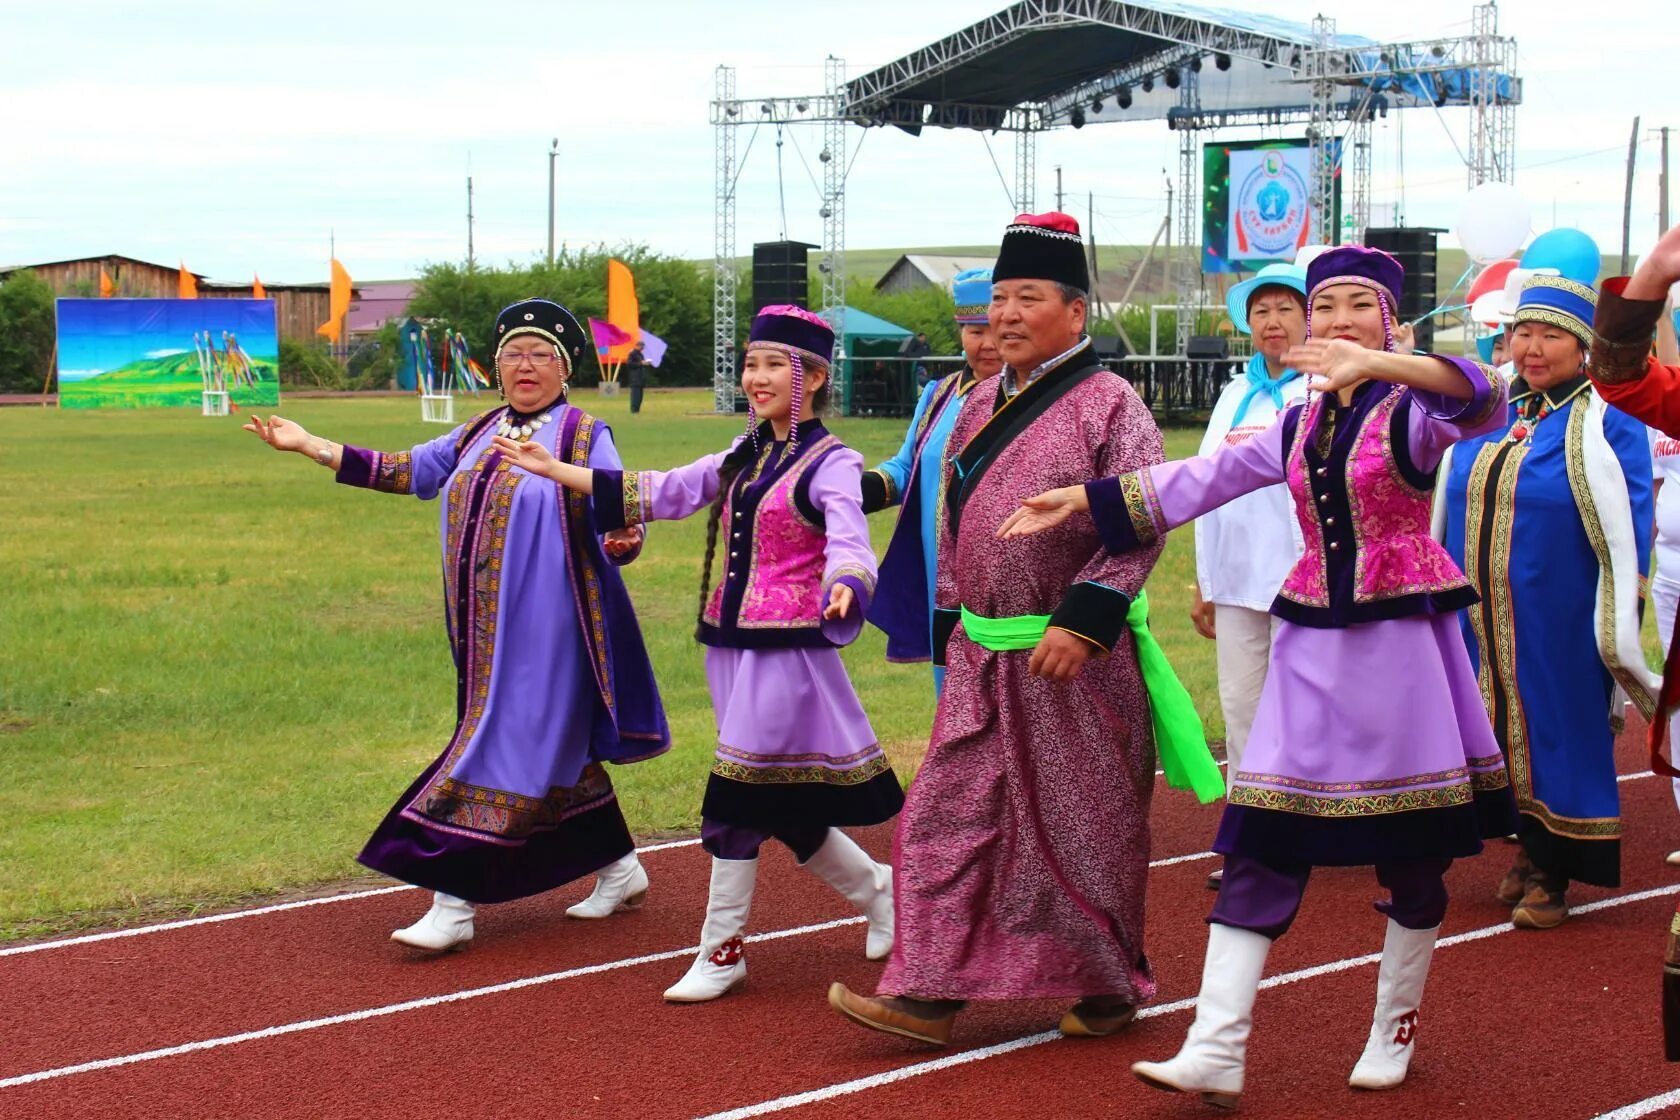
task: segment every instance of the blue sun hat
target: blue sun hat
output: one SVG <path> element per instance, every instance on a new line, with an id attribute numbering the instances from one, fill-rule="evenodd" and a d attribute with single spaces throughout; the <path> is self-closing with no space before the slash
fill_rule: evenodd
<path id="1" fill-rule="evenodd" d="M 955 305 L 955 320 L 960 325 L 986 325 L 989 320 L 992 284 L 992 270 L 987 268 L 961 270 L 952 279 L 952 294 Z"/>
<path id="2" fill-rule="evenodd" d="M 1536 322 L 1560 328 L 1575 336 L 1584 348 L 1590 349 L 1593 339 L 1593 323 L 1598 295 L 1592 287 L 1563 276 L 1535 275 L 1524 284 L 1515 317 L 1515 323 Z"/>
<path id="3" fill-rule="evenodd" d="M 1227 312 L 1236 329 L 1245 334 L 1251 333 L 1248 321 L 1249 302 L 1260 289 L 1270 286 L 1287 288 L 1299 294 L 1304 309 L 1306 302 L 1306 268 L 1292 264 L 1274 263 L 1265 266 L 1251 278 L 1231 287 L 1227 297 Z"/>

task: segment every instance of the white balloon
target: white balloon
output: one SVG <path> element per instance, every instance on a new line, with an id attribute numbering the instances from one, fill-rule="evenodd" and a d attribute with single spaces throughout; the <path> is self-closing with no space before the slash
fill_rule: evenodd
<path id="1" fill-rule="evenodd" d="M 1305 268 L 1317 257 L 1333 247 L 1322 244 L 1309 244 L 1300 247 L 1297 252 L 1294 263 L 1299 267 Z"/>
<path id="2" fill-rule="evenodd" d="M 1530 233 L 1531 213 L 1528 201 L 1513 185 L 1489 181 L 1472 189 L 1461 202 L 1454 232 L 1465 251 L 1476 262 L 1486 264 L 1512 257 L 1521 248 Z"/>

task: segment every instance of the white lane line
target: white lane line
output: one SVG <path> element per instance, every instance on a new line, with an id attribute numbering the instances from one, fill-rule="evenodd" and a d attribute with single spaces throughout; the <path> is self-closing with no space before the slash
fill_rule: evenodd
<path id="1" fill-rule="evenodd" d="M 175 930 L 404 892 L 419 889 L 411 885 L 397 885 L 229 912 L 144 926 L 140 926 L 0 949 L 0 958 L 33 953 Z M 649 845 L 636 849 L 639 854 L 696 846 L 701 842 L 696 838 Z M 1208 851 L 1155 861 L 1148 865 L 1152 868 L 1215 857 L 1216 853 Z"/>
<path id="2" fill-rule="evenodd" d="M 140 1063 L 392 1015 L 648 964 L 692 957 L 698 952 L 698 945 L 592 965 L 372 1008 L 230 1035 L 0 1079 L 0 1090 L 79 1074 Z M 744 938 L 749 944 L 817 933 L 867 921 L 862 915 L 843 919 L 763 933 Z"/>
<path id="3" fill-rule="evenodd" d="M 407 883 L 386 887 L 357 891 L 161 923 L 134 927 L 0 949 L 1 958 L 199 926 L 399 893 L 419 889 Z M 698 838 L 651 844 L 637 849 L 638 855 L 698 845 Z"/>
<path id="4" fill-rule="evenodd" d="M 1061 1039 L 1059 1031 L 1048 1031 L 895 1069 L 743 1107 L 709 1114 L 698 1120 L 745 1120 L 859 1093 L 958 1066 L 984 1060 Z M 1261 989 L 1275 988 L 1380 962 L 1380 952 L 1348 958 L 1269 977 L 1261 981 Z M 1680 885 L 1671 885 L 1600 900 L 1570 909 L 1574 915 L 1603 910 L 1680 893 Z M 1438 949 L 1510 933 L 1515 928 L 1508 921 L 1439 939 Z M 1142 1020 L 1194 1008 L 1195 999 L 1183 999 L 1142 1009 L 1135 1018 Z M 1629 1113 L 1629 1117 L 1646 1113 Z"/>
<path id="5" fill-rule="evenodd" d="M 698 952 L 697 945 L 588 966 L 374 1008 L 143 1052 L 1 1079 L 0 1089 L 75 1074 L 175 1056 L 182 1054 L 389 1015 L 559 981 L 661 961 L 689 957 Z M 755 934 L 744 938 L 749 943 L 771 941 L 817 933 L 866 921 L 862 915 L 827 922 Z M 1152 861 L 1151 868 L 1215 857 L 1216 853 L 1209 851 Z M 371 893 L 382 893 L 413 888 L 399 887 Z"/>
<path id="6" fill-rule="evenodd" d="M 1636 1102 L 1599 1115 L 1593 1120 L 1635 1120 L 1680 1104 L 1680 1088 Z"/>
<path id="7" fill-rule="evenodd" d="M 404 884 L 260 907 L 73 937 L 0 949 L 1 958 L 205 925 L 408 891 L 418 888 Z M 648 845 L 638 848 L 638 855 L 695 846 L 700 843 L 697 837 Z M 1213 857 L 1215 853 L 1206 852 L 1153 862 L 1150 867 L 1170 866 L 1175 863 Z M 1618 776 L 1618 783 L 1656 776 L 1648 771 Z"/>

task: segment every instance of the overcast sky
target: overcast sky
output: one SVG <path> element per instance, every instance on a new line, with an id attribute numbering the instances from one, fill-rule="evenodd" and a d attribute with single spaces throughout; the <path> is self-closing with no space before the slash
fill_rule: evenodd
<path id="1" fill-rule="evenodd" d="M 407 277 L 429 261 L 465 258 L 467 174 L 473 177 L 479 260 L 527 259 L 545 248 L 548 142 L 559 137 L 558 239 L 575 244 L 637 242 L 684 256 L 712 254 L 713 132 L 706 115 L 719 62 L 738 67 L 738 95 L 821 93 L 823 57 L 837 54 L 855 77 L 1004 7 L 1004 0 L 854 0 L 835 4 L 473 0 L 464 4 L 297 0 L 282 4 L 0 0 L 0 265 L 114 252 L 187 266 L 216 279 L 325 280 L 329 240 L 356 279 Z M 1582 21 L 1580 3 L 1510 0 L 1500 8 L 1500 31 L 1516 37 L 1526 100 L 1517 113 L 1517 183 L 1532 204 L 1536 230 L 1572 224 L 1619 250 L 1624 166 L 1632 118 L 1680 127 L 1680 96 L 1671 79 L 1680 50 L 1680 13 L 1655 0 L 1607 4 L 1613 18 Z M 848 244 L 854 248 L 991 242 L 1011 213 L 993 158 L 1012 179 L 1009 136 L 932 130 L 917 140 L 890 129 L 849 129 Z M 1072 210 L 1085 219 L 1087 191 L 1095 194 L 1096 234 L 1106 243 L 1147 242 L 1164 212 L 1164 179 L 1176 175 L 1177 139 L 1160 122 L 1063 130 L 1040 139 L 1037 209 L 1049 209 L 1059 163 Z M 1406 112 L 1402 192 L 1398 112 L 1374 128 L 1373 201 L 1379 221 L 1401 203 L 1408 224 L 1452 226 L 1465 185 L 1466 110 Z M 774 129 L 761 129 L 741 172 L 738 247 L 780 236 L 783 198 L 789 236 L 819 243 L 816 126 L 785 132 L 779 181 Z M 1272 0 L 1254 9 L 1305 22 L 1322 9 L 1345 32 L 1393 42 L 1469 33 L 1469 0 L 1368 4 Z M 1633 251 L 1656 237 L 1657 138 L 1643 135 L 1634 190 Z"/>

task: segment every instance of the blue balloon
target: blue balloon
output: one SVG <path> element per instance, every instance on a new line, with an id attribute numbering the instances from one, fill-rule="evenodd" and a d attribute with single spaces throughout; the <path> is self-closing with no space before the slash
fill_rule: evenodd
<path id="1" fill-rule="evenodd" d="M 1558 228 L 1543 233 L 1532 242 L 1521 257 L 1520 266 L 1525 269 L 1554 269 L 1564 277 L 1592 287 L 1596 284 L 1601 264 L 1600 249 L 1592 238 L 1578 229 Z"/>

